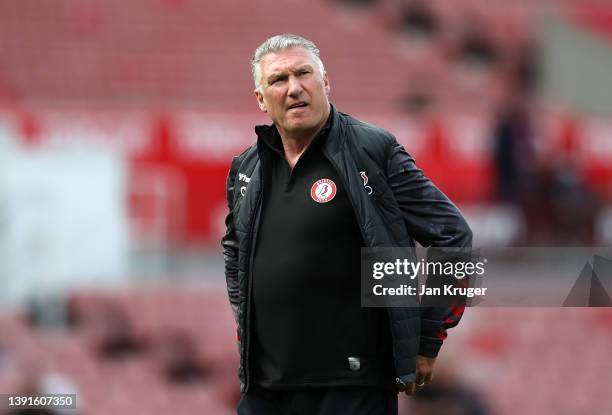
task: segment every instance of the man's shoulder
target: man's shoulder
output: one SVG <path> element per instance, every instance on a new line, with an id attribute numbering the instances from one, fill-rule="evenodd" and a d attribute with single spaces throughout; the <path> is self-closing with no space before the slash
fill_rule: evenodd
<path id="1" fill-rule="evenodd" d="M 396 141 L 392 133 L 381 127 L 371 123 L 366 122 L 348 114 L 339 112 L 339 116 L 342 120 L 344 125 L 351 131 L 358 134 L 362 134 L 365 138 L 369 138 L 375 140 L 382 140 L 382 141 L 390 144 Z"/>
<path id="2" fill-rule="evenodd" d="M 252 160 L 256 160 L 258 158 L 257 145 L 253 144 L 238 155 L 234 156 L 232 160 L 232 168 L 236 168 L 245 162 L 248 162 Z"/>
<path id="3" fill-rule="evenodd" d="M 231 164 L 227 182 L 228 188 L 233 183 L 237 176 L 240 177 L 240 173 L 244 175 L 246 171 L 250 175 L 254 169 L 257 163 L 258 156 L 257 149 L 256 145 L 252 145 L 246 149 L 238 155 L 233 157 Z"/>
<path id="4" fill-rule="evenodd" d="M 380 152 L 381 155 L 387 155 L 390 148 L 397 145 L 397 141 L 393 134 L 383 128 L 373 124 L 366 122 L 344 113 L 339 113 L 342 123 L 345 127 L 350 140 L 359 146 L 367 148 L 372 152 Z"/>

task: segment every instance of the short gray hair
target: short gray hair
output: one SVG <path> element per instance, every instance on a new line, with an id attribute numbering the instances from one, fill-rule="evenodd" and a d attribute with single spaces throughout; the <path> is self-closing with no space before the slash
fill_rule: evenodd
<path id="1" fill-rule="evenodd" d="M 325 70 L 321 59 L 319 50 L 313 42 L 300 36 L 292 34 L 281 34 L 269 38 L 257 48 L 251 62 L 251 68 L 256 89 L 261 92 L 261 70 L 260 63 L 263 57 L 267 54 L 286 50 L 291 48 L 298 47 L 304 48 L 310 52 L 319 69 L 322 77 Z"/>

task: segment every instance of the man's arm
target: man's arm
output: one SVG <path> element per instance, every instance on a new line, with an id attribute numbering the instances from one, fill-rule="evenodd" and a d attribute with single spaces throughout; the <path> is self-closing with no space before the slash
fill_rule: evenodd
<path id="1" fill-rule="evenodd" d="M 472 233 L 467 223 L 455 205 L 417 168 L 414 159 L 396 142 L 388 157 L 387 173 L 388 181 L 401 210 L 410 233 L 423 247 L 458 248 L 470 247 L 472 243 Z M 407 393 L 414 392 L 415 388 L 431 380 L 434 363 L 439 350 L 447 336 L 447 330 L 458 324 L 464 311 L 464 304 L 459 301 L 448 307 L 425 307 L 421 309 L 421 333 L 417 366 L 417 383 L 407 386 Z"/>
<path id="2" fill-rule="evenodd" d="M 228 176 L 226 186 L 228 207 L 229 211 L 225 220 L 226 228 L 226 232 L 222 239 L 222 243 L 225 266 L 225 274 L 228 293 L 231 307 L 237 324 L 238 324 L 239 283 L 238 282 L 238 242 L 236 237 L 233 213 L 233 201 L 235 177 L 238 167 L 238 159 L 234 157 Z"/>
<path id="3" fill-rule="evenodd" d="M 388 158 L 387 171 L 388 182 L 403 214 L 412 236 L 424 247 L 447 247 L 451 248 L 470 247 L 472 242 L 472 233 L 467 223 L 455 205 L 417 168 L 414 160 L 401 145 L 395 143 Z"/>

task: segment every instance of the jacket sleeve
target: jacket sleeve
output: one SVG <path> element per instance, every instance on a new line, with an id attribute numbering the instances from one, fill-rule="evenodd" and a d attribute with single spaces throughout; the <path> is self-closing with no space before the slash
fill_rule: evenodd
<path id="1" fill-rule="evenodd" d="M 235 178 L 239 163 L 239 159 L 234 157 L 228 176 L 226 185 L 228 208 L 229 210 L 225 220 L 226 232 L 222 239 L 223 254 L 224 258 L 226 283 L 230 303 L 237 325 L 238 323 L 239 284 L 238 279 L 239 260 L 238 255 L 239 249 L 235 229 L 233 213 L 233 199 Z"/>
<path id="2" fill-rule="evenodd" d="M 467 223 L 456 206 L 417 168 L 414 160 L 404 149 L 401 145 L 394 143 L 388 158 L 387 171 L 388 181 L 401 210 L 409 231 L 416 241 L 425 247 L 460 248 L 472 247 L 472 233 Z M 462 316 L 465 303 L 458 300 L 447 307 L 421 307 L 421 337 L 419 349 L 419 354 L 429 357 L 436 357 L 443 342 L 447 336 L 447 330 L 457 325 Z"/>

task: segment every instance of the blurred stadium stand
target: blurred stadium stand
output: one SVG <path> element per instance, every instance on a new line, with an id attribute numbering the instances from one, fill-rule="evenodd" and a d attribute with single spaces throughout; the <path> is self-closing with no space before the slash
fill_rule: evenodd
<path id="1" fill-rule="evenodd" d="M 79 390 L 79 414 L 231 414 L 238 397 L 233 319 L 225 298 L 219 244 L 226 207 L 224 186 L 230 159 L 254 142 L 253 125 L 269 121 L 255 106 L 249 60 L 256 46 L 270 35 L 291 31 L 313 39 L 319 46 L 332 84 L 332 100 L 339 109 L 389 129 L 415 158 L 419 166 L 461 207 L 474 230 L 477 246 L 548 245 L 612 245 L 612 7 L 608 1 L 398 0 L 255 0 L 251 1 L 139 0 L 128 1 L 8 0 L 0 2 L 0 271 L 4 312 L 0 316 L 0 392 L 47 380 L 52 390 Z M 493 413 L 610 414 L 610 312 L 591 310 L 474 310 L 469 310 L 466 323 L 450 335 L 448 353 L 456 357 L 445 376 L 457 376 L 481 395 Z M 409 413 L 437 413 L 424 400 Z M 570 406 L 562 394 L 576 394 Z"/>
<path id="2" fill-rule="evenodd" d="M 3 368 L 0 385 L 3 391 L 11 390 L 10 386 L 26 383 L 30 375 L 39 382 L 61 374 L 77 391 L 78 413 L 87 414 L 132 413 L 153 414 L 193 414 L 198 413 L 227 414 L 235 404 L 239 394 L 236 373 L 237 359 L 233 320 L 224 295 L 216 290 L 165 289 L 125 291 L 118 293 L 80 292 L 69 297 L 67 309 L 69 325 L 52 327 L 36 325 L 30 312 L 0 318 L 0 329 L 3 336 L 1 353 Z M 19 365 L 20 369 L 12 374 L 9 365 Z"/>

